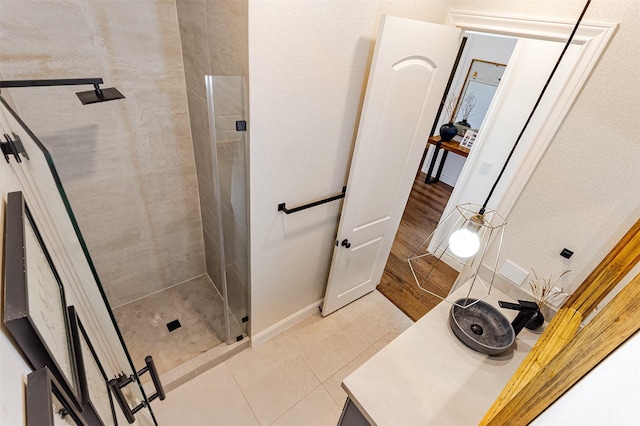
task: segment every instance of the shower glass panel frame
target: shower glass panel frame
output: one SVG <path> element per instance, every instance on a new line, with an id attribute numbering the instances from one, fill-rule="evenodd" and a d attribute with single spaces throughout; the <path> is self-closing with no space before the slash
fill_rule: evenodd
<path id="1" fill-rule="evenodd" d="M 40 230 L 50 238 L 54 238 L 69 251 L 69 262 L 80 272 L 87 296 L 92 307 L 98 318 L 109 318 L 111 327 L 103 323 L 104 337 L 110 345 L 109 351 L 112 359 L 102 359 L 103 366 L 108 368 L 113 378 L 120 374 L 131 377 L 136 384 L 127 387 L 127 402 L 134 406 L 140 403 L 145 407 L 139 413 L 146 413 L 147 417 L 137 418 L 138 424 L 150 420 L 157 425 L 153 411 L 132 359 L 119 328 L 78 223 L 50 152 L 4 99 L 0 95 L 0 114 L 4 114 L 0 119 L 3 132 L 10 128 L 14 138 L 19 134 L 25 154 L 20 164 L 12 157 L 8 161 L 23 189 L 25 200 L 38 218 L 48 218 Z M 124 418 L 118 406 L 114 405 L 117 416 L 122 424 Z"/>
<path id="2" fill-rule="evenodd" d="M 207 258 L 207 268 L 214 285 L 221 294 L 224 302 L 224 309 L 226 340 L 228 345 L 249 335 L 249 290 L 250 286 L 248 174 L 249 156 L 249 139 L 246 124 L 246 94 L 244 77 L 239 76 L 214 76 L 206 75 L 205 79 L 207 98 L 209 129 L 209 140 L 211 151 L 213 193 L 213 210 L 217 223 L 202 225 L 216 235 L 204 236 L 213 240 L 205 252 Z"/>

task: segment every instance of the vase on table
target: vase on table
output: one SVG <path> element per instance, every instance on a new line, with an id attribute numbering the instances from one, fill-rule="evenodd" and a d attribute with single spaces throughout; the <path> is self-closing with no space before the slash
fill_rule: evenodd
<path id="1" fill-rule="evenodd" d="M 471 126 L 468 122 L 466 118 L 463 118 L 462 120 L 456 123 L 457 124 L 459 124 L 463 126 L 468 127 L 470 128 Z"/>
<path id="2" fill-rule="evenodd" d="M 440 128 L 440 133 L 441 141 L 450 141 L 457 135 L 458 129 L 452 122 L 448 122 L 450 123 L 443 124 Z"/>

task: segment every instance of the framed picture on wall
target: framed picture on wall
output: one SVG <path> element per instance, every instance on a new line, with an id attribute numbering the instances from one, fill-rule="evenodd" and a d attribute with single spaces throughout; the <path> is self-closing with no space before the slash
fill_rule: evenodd
<path id="1" fill-rule="evenodd" d="M 478 132 L 473 130 L 469 129 L 465 132 L 465 133 L 460 143 L 460 146 L 469 149 L 471 149 L 475 141 L 477 133 Z"/>
<path id="2" fill-rule="evenodd" d="M 81 410 L 80 395 L 73 344 L 70 331 L 64 289 L 60 279 L 21 192 L 12 192 L 7 195 L 5 249 L 5 280 L 4 321 L 8 329 L 32 366 L 36 370 L 46 366 L 78 410 Z"/>
<path id="3" fill-rule="evenodd" d="M 69 306 L 68 309 L 71 331 L 75 352 L 83 413 L 82 414 L 89 426 L 98 425 L 117 425 L 113 402 L 110 392 L 107 385 L 108 379 L 91 342 L 77 314 L 74 306 Z"/>
<path id="4" fill-rule="evenodd" d="M 43 367 L 30 373 L 27 377 L 26 408 L 26 426 L 52 426 L 56 425 L 83 426 L 87 425 L 72 401 L 72 400 L 47 367 Z"/>

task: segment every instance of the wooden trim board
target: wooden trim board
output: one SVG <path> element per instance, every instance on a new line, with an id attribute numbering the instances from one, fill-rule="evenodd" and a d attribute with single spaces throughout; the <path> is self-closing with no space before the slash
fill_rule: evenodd
<path id="1" fill-rule="evenodd" d="M 629 272 L 640 261 L 640 221 L 639 219 L 564 304 L 508 383 L 480 423 L 484 425 L 517 424 L 527 424 L 554 402 L 563 393 L 623 342 L 640 328 L 640 274 L 633 279 L 582 331 L 578 332 L 580 323 Z"/>

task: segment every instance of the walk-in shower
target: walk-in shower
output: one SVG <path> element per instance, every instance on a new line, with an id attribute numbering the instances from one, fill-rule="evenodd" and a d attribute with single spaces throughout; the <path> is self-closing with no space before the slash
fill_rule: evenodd
<path id="1" fill-rule="evenodd" d="M 183 94 L 173 106 L 171 97 L 128 87 L 126 99 L 83 107 L 68 89 L 59 84 L 94 84 L 96 79 L 47 80 L 37 89 L 15 89 L 15 101 L 50 154 L 49 161 L 60 172 L 59 189 L 67 195 L 69 207 L 74 212 L 99 278 L 102 292 L 107 298 L 134 364 L 141 368 L 147 355 L 151 355 L 167 388 L 200 372 L 247 346 L 249 333 L 248 180 L 248 139 L 244 77 L 203 77 L 201 94 L 189 91 L 188 116 Z M 168 121 L 166 110 L 173 114 Z"/>
<path id="2" fill-rule="evenodd" d="M 237 76 L 206 76 L 205 112 L 190 105 L 197 182 L 204 249 L 205 273 L 118 307 L 114 311 L 130 351 L 136 359 L 149 353 L 153 356 L 160 374 L 168 373 L 168 380 L 175 380 L 214 364 L 216 358 L 223 359 L 229 355 L 228 351 L 247 346 L 235 342 L 247 342 L 249 317 L 248 183 L 248 136 L 246 119 L 244 78 Z M 197 130 L 193 123 L 199 121 L 203 129 Z"/>
<path id="3" fill-rule="evenodd" d="M 3 100 L 1 116 L 13 120 L 13 128 L 25 130 L 21 137 L 9 130 L 4 131 L 3 152 L 24 185 L 32 208 L 41 194 L 44 212 L 64 209 L 55 223 L 60 226 L 69 220 L 75 232 L 64 231 L 72 241 L 76 232 L 82 248 L 76 255 L 83 262 L 85 257 L 94 278 L 82 280 L 88 290 L 100 295 L 92 301 L 94 310 L 106 309 L 109 318 L 105 328 L 112 327 L 112 319 L 117 322 L 110 344 L 121 345 L 120 335 L 125 344 L 120 355 L 116 347 L 110 349 L 137 371 L 150 354 L 168 390 L 248 346 L 249 321 L 248 192 L 248 145 L 244 81 L 242 77 L 222 77 L 206 76 L 205 95 L 200 108 L 191 108 L 192 121 L 203 125 L 192 134 L 193 147 L 185 151 L 193 154 L 183 174 L 198 182 L 191 189 L 194 201 L 191 209 L 171 209 L 171 200 L 153 199 L 154 192 L 139 191 L 143 186 L 125 189 L 125 193 L 138 189 L 136 197 L 142 199 L 141 207 L 160 206 L 157 210 L 144 211 L 152 226 L 160 221 L 165 209 L 172 211 L 167 220 L 173 224 L 195 219 L 196 233 L 177 232 L 178 239 L 193 238 L 198 258 L 186 272 L 192 276 L 152 292 L 155 277 L 152 260 L 154 251 L 143 251 L 144 243 L 135 242 L 132 248 L 120 243 L 119 235 L 131 236 L 121 230 L 139 229 L 139 239 L 145 236 L 144 223 L 127 224 L 123 221 L 113 221 L 123 209 L 128 219 L 136 210 L 117 202 L 113 194 L 86 190 L 86 181 L 94 182 L 97 175 L 115 184 L 105 187 L 106 191 L 120 191 L 117 174 L 104 172 L 99 166 L 109 162 L 115 166 L 111 171 L 127 172 L 128 156 L 118 155 L 118 119 L 127 108 L 127 101 L 82 115 L 81 106 L 71 101 L 61 89 L 42 89 L 44 103 L 57 99 L 61 107 L 54 114 L 73 114 L 77 121 L 49 119 L 50 113 L 40 121 L 33 120 L 44 135 L 42 145 Z M 179 259 L 188 259 L 190 250 L 176 250 L 178 240 L 169 233 L 169 238 L 151 238 L 152 247 Z M 133 269 L 124 264 L 103 263 L 109 254 L 100 243 L 98 236 L 114 238 L 107 246 L 136 258 Z M 145 397 L 140 391 L 128 389 L 126 397 L 132 407 L 141 404 Z M 94 218 L 80 217 L 98 212 L 104 197 L 108 223 L 101 223 Z M 91 136 L 100 133 L 100 129 L 84 124 L 95 119 L 96 114 L 100 116 L 108 137 Z M 169 140 L 159 155 L 170 158 L 176 148 L 176 142 Z M 106 379 L 113 379 L 125 369 L 114 366 Z M 170 265 L 162 265 L 170 277 L 185 271 L 171 271 Z M 151 237 L 163 228 L 148 226 Z M 80 231 L 84 224 L 95 224 L 86 228 L 86 242 Z M 72 212 L 73 205 L 81 205 L 79 216 Z M 93 262 L 94 248 L 101 263 Z M 153 394 L 152 383 L 147 383 L 149 394 Z M 141 296 L 128 300 L 137 291 Z M 168 197 L 171 191 L 163 191 L 161 195 Z M 115 306 L 114 300 L 127 300 Z M 133 163 L 133 171 L 142 165 Z M 47 149 L 47 143 L 52 148 L 53 156 Z M 141 382 L 151 382 L 146 375 Z"/>

